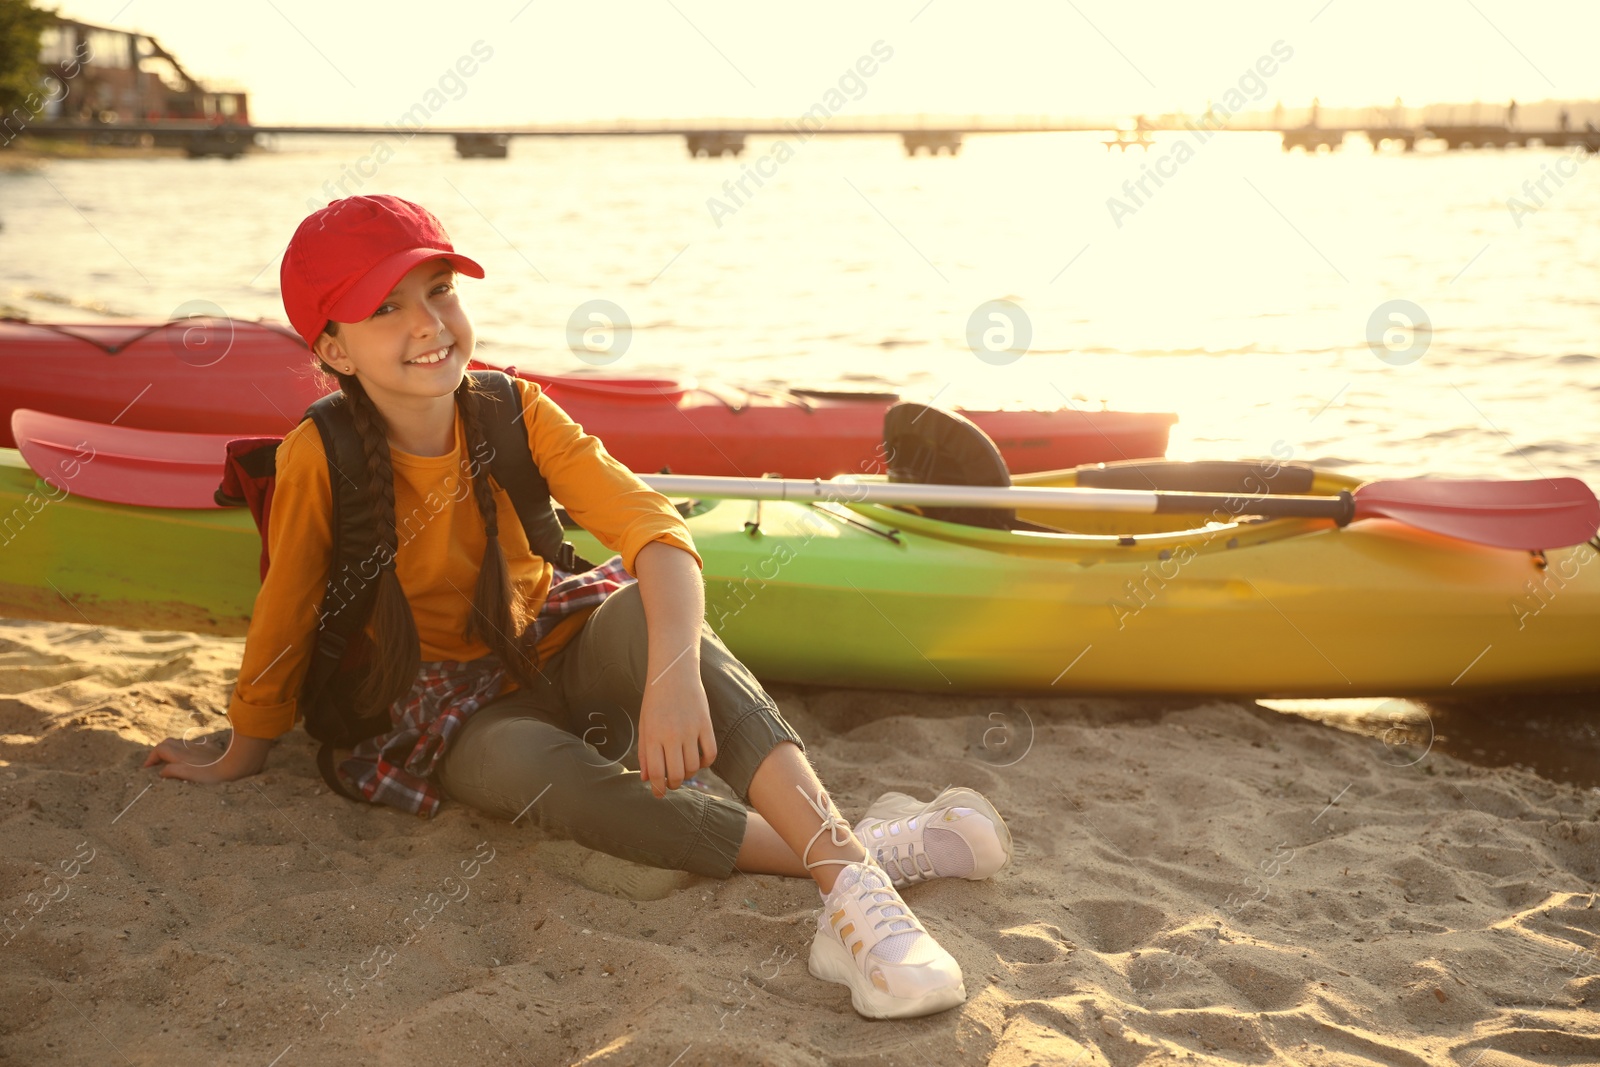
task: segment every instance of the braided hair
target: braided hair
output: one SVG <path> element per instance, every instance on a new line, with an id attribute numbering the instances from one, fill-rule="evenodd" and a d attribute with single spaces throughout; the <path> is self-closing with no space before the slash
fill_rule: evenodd
<path id="1" fill-rule="evenodd" d="M 474 496 L 486 532 L 486 544 L 473 601 L 473 608 L 462 636 L 467 640 L 479 639 L 486 644 L 522 687 L 531 687 L 538 667 L 523 639 L 532 618 L 524 598 L 512 587 L 508 564 L 499 538 L 497 506 L 489 478 L 488 465 L 493 455 L 482 427 L 482 393 L 473 377 L 466 374 L 454 395 L 466 435 L 468 451 L 477 461 L 476 473 L 471 479 Z"/>
<path id="2" fill-rule="evenodd" d="M 373 616 L 374 659 L 355 698 L 358 713 L 367 715 L 390 706 L 409 692 L 421 667 L 420 641 L 411 607 L 396 574 L 397 534 L 394 479 L 386 420 L 355 374 L 345 375 L 318 359 L 319 369 L 333 379 L 346 397 L 366 457 L 367 479 L 374 495 L 378 543 L 374 554 L 380 565 Z M 472 376 L 465 375 L 454 396 L 466 435 L 469 453 L 476 459 L 471 478 L 474 499 L 485 529 L 486 543 L 471 611 L 461 637 L 468 641 L 481 640 L 522 687 L 532 687 L 537 666 L 526 629 L 532 618 L 524 598 L 514 589 L 498 529 L 498 510 L 487 468 L 492 452 L 482 429 L 481 395 Z M 329 322 L 329 333 L 335 332 L 336 324 Z"/>

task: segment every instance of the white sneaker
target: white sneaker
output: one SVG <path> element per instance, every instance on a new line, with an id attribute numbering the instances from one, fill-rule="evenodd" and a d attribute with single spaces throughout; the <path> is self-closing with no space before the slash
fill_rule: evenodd
<path id="1" fill-rule="evenodd" d="M 825 897 L 807 967 L 814 977 L 849 987 L 853 1008 L 864 1017 L 880 1019 L 916 1017 L 936 1013 L 963 1003 L 967 996 L 960 967 L 917 920 L 880 868 L 861 861 L 842 868 L 832 891 Z"/>
<path id="2" fill-rule="evenodd" d="M 807 870 L 829 863 L 842 867 L 831 891 L 825 895 L 807 968 L 814 977 L 848 986 L 855 1011 L 868 1018 L 904 1018 L 932 1014 L 964 1002 L 966 995 L 960 966 L 920 924 L 882 870 L 865 857 L 858 861 L 832 857 L 809 861 L 810 849 L 825 832 L 835 847 L 850 843 L 850 828 L 821 788 L 814 799 L 799 785 L 795 786 L 822 822 L 800 855 Z"/>
<path id="3" fill-rule="evenodd" d="M 929 803 L 898 792 L 887 792 L 874 803 L 854 830 L 876 863 L 888 873 L 897 889 L 932 878 L 959 877 L 976 880 L 990 876 L 1008 864 L 1013 850 L 1010 832 L 992 804 L 977 791 L 963 787 L 948 787 Z"/>

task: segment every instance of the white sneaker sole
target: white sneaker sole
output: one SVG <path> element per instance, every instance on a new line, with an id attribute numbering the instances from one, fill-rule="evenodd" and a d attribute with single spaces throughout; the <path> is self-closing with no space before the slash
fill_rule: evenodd
<path id="1" fill-rule="evenodd" d="M 886 792 L 868 811 L 862 819 L 881 819 L 891 821 L 898 818 L 913 816 L 924 810 L 933 811 L 948 807 L 964 807 L 972 809 L 989 820 L 996 830 L 1005 858 L 1000 869 L 1010 864 L 1013 854 L 1013 843 L 1009 829 L 993 805 L 979 793 L 966 787 L 949 787 L 931 802 L 924 802 L 903 793 Z M 983 875 L 971 880 L 980 880 L 990 875 Z"/>
<path id="2" fill-rule="evenodd" d="M 955 987 L 933 990 L 919 998 L 908 1000 L 895 997 L 878 989 L 865 974 L 861 972 L 844 946 L 827 932 L 819 930 L 814 938 L 808 962 L 808 971 L 818 979 L 843 985 L 850 989 L 852 1006 L 862 1016 L 875 1019 L 911 1018 L 933 1014 L 963 1004 L 966 998 L 964 980 Z"/>

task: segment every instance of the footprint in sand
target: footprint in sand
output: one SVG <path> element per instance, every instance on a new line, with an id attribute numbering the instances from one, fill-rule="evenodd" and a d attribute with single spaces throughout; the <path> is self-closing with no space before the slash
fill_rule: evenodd
<path id="1" fill-rule="evenodd" d="M 1049 923 L 1036 922 L 1001 930 L 999 945 L 1001 958 L 1008 962 L 1031 964 L 1046 964 L 1059 962 L 1069 955 L 1073 947 L 1070 941 L 1057 926 Z"/>
<path id="2" fill-rule="evenodd" d="M 1149 943 L 1153 936 L 1169 924 L 1169 916 L 1157 908 L 1131 901 L 1112 899 L 1093 899 L 1072 903 L 1070 913 L 1076 920 L 1074 935 L 1094 950 L 1103 953 L 1122 953 Z"/>
<path id="3" fill-rule="evenodd" d="M 29 652 L 19 654 L 7 653 L 0 656 L 0 694 L 22 694 L 80 679 L 96 673 L 94 664 L 75 661 L 62 657 L 46 657 L 40 654 Z"/>

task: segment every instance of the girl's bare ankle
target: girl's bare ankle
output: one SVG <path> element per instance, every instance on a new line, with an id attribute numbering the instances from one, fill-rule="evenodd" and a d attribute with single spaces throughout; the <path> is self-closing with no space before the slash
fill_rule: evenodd
<path id="1" fill-rule="evenodd" d="M 822 821 L 801 854 L 802 863 L 815 880 L 824 896 L 830 893 L 842 867 L 868 861 L 868 850 L 856 839 L 849 823 L 842 818 L 823 789 L 819 787 L 815 799 L 797 784 L 797 789 Z M 811 859 L 812 852 L 825 833 L 829 836 L 819 849 L 823 854 L 815 860 Z"/>

